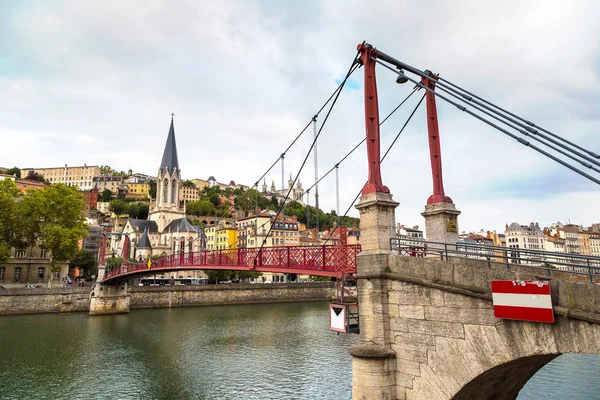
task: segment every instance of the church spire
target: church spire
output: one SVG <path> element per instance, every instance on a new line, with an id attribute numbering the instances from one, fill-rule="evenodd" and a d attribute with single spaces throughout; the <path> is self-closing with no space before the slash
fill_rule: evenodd
<path id="1" fill-rule="evenodd" d="M 168 135 L 160 167 L 160 169 L 165 169 L 171 172 L 175 169 L 179 170 L 178 158 L 177 153 L 176 142 L 175 137 L 173 120 L 174 114 L 171 114 L 172 118 Z"/>

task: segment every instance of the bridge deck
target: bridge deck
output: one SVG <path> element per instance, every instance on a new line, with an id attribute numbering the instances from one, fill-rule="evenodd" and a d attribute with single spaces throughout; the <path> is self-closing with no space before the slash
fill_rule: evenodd
<path id="1" fill-rule="evenodd" d="M 141 275 L 170 272 L 180 270 L 207 270 L 214 269 L 303 274 L 335 277 L 339 277 L 356 272 L 356 257 L 360 250 L 360 245 L 351 245 L 347 246 L 317 246 L 273 247 L 260 249 L 248 248 L 205 251 L 173 255 L 153 260 L 150 268 L 147 261 L 132 263 L 125 262 L 118 268 L 105 274 L 102 282 L 111 283 Z"/>

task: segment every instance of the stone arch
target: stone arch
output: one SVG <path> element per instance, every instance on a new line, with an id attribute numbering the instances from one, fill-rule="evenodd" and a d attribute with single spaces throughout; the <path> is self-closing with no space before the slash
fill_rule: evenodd
<path id="1" fill-rule="evenodd" d="M 538 370 L 560 354 L 569 353 L 600 354 L 600 324 L 555 314 L 555 323 L 547 324 L 499 319 L 494 318 L 491 301 L 404 282 L 393 281 L 390 293 L 391 304 L 398 303 L 398 317 L 390 317 L 393 333 L 392 348 L 396 353 L 396 385 L 398 391 L 404 391 L 406 398 L 443 398 L 459 400 L 472 399 L 483 400 L 514 399 L 525 384 Z"/>

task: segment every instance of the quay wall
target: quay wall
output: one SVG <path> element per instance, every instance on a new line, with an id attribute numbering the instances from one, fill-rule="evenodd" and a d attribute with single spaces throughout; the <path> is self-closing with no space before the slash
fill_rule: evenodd
<path id="1" fill-rule="evenodd" d="M 129 286 L 128 291 L 130 298 L 130 308 L 160 308 L 214 305 L 312 301 L 329 300 L 335 291 L 333 282 L 313 282 L 296 284 L 239 284 L 217 285 L 187 286 Z M 0 289 L 0 316 L 5 315 L 67 312 L 89 312 L 89 301 L 90 288 L 77 288 Z"/>

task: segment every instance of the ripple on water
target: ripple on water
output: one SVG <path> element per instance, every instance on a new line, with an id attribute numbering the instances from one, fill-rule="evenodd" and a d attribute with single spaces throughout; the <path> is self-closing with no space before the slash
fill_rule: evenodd
<path id="1" fill-rule="evenodd" d="M 585 354 L 563 354 L 550 362 L 536 373 L 527 383 L 519 393 L 518 400 L 588 400 L 600 399 L 600 356 Z"/>
<path id="2" fill-rule="evenodd" d="M 4 317 L 0 319 L 0 399 L 6 399 L 225 399 L 351 399 L 351 359 L 346 349 L 359 342 L 357 335 L 338 335 L 328 330 L 328 304 L 323 302 L 314 303 L 253 305 L 146 310 L 134 310 L 128 315 L 89 318 L 84 314 Z"/>

